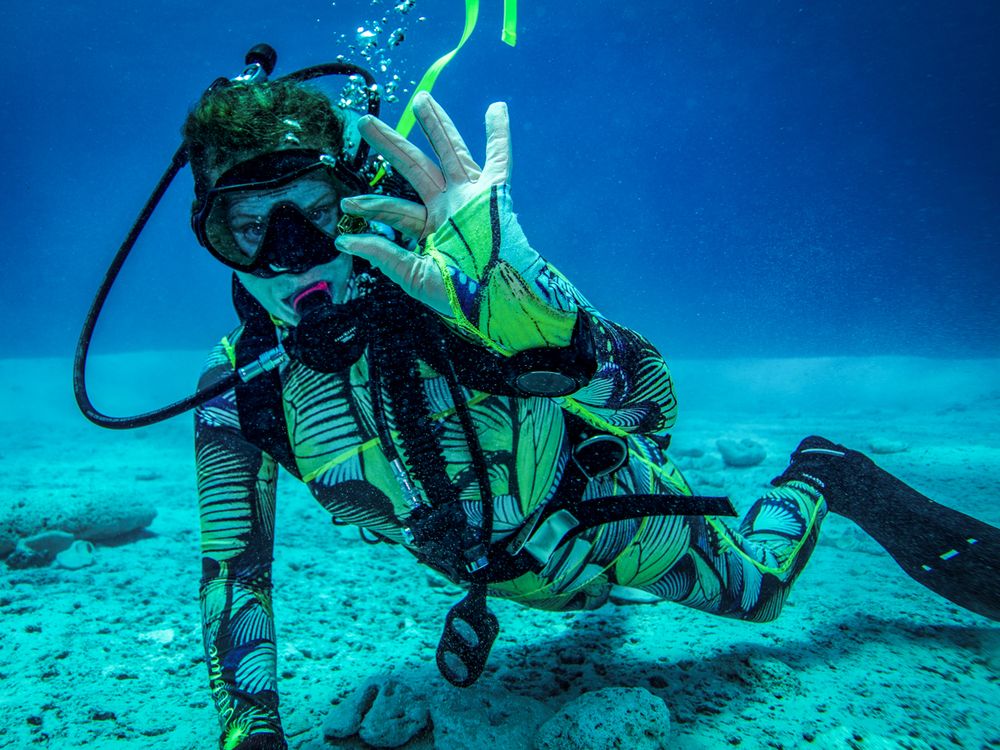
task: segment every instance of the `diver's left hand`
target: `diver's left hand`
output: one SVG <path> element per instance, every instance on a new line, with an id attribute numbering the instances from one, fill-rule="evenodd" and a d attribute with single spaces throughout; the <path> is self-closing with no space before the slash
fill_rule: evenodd
<path id="1" fill-rule="evenodd" d="M 504 184 L 509 179 L 511 160 L 509 120 L 506 103 L 493 103 L 486 112 L 486 161 L 482 169 L 477 165 L 464 141 L 445 111 L 429 94 L 423 92 L 414 99 L 414 114 L 437 157 L 437 163 L 379 119 L 371 116 L 362 117 L 358 125 L 361 136 L 414 187 L 424 205 L 390 196 L 368 195 L 346 198 L 341 203 L 342 212 L 384 223 L 396 229 L 409 239 L 422 242 L 464 206 L 492 186 Z M 448 297 L 438 268 L 430 257 L 413 253 L 378 235 L 343 235 L 336 240 L 337 246 L 343 252 L 363 258 L 379 269 L 411 296 L 446 316 L 452 315 Z"/>

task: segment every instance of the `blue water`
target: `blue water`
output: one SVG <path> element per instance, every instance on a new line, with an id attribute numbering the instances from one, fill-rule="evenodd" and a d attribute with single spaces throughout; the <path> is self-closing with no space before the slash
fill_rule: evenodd
<path id="1" fill-rule="evenodd" d="M 532 244 L 561 268 L 607 315 L 649 334 L 669 357 L 899 353 L 941 356 L 1000 355 L 1000 253 L 1000 151 L 1000 4 L 946 3 L 631 2 L 522 2 L 517 48 L 499 42 L 501 0 L 484 0 L 479 29 L 442 76 L 434 92 L 480 155 L 482 113 L 491 100 L 508 100 L 513 123 L 515 203 Z M 0 292 L 8 318 L 0 336 L 5 356 L 70 353 L 91 295 L 111 255 L 176 146 L 185 111 L 215 77 L 238 73 L 247 47 L 266 40 L 279 50 L 279 73 L 334 58 L 359 23 L 392 12 L 392 2 L 220 2 L 5 3 L 0 11 L 6 45 L 0 165 L 3 269 Z M 184 173 L 166 199 L 127 267 L 94 344 L 98 352 L 156 348 L 206 348 L 232 325 L 227 273 L 198 248 L 187 227 L 191 179 Z M 462 1 L 417 0 L 406 41 L 394 52 L 392 69 L 408 81 L 454 44 L 462 30 Z"/>

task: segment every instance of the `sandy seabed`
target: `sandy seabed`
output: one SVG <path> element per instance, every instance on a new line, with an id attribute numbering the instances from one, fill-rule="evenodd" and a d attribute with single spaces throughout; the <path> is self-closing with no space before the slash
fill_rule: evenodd
<path id="1" fill-rule="evenodd" d="M 474 689 L 449 696 L 449 706 L 527 696 L 554 712 L 577 695 L 607 687 L 642 687 L 662 699 L 671 713 L 670 748 L 1000 748 L 1000 626 L 952 605 L 907 578 L 888 556 L 843 518 L 828 519 L 820 543 L 778 621 L 762 625 L 730 621 L 667 603 L 562 614 L 531 611 L 503 601 L 492 605 L 503 625 L 487 672 Z M 93 565 L 74 570 L 53 566 L 15 570 L 0 566 L 0 748 L 120 748 L 186 750 L 215 748 L 217 729 L 202 652 L 197 595 L 200 572 L 190 416 L 131 433 L 104 431 L 87 423 L 73 405 L 67 360 L 0 360 L 2 507 L 28 503 L 42 517 L 66 498 L 88 495 L 110 503 L 151 502 L 158 514 L 146 532 L 95 547 Z M 893 441 L 898 452 L 876 456 L 881 465 L 939 501 L 1000 526 L 1000 360 L 828 359 L 681 361 L 673 364 L 681 415 L 673 439 L 679 463 L 698 492 L 729 495 L 745 509 L 784 467 L 789 453 L 804 435 L 818 433 L 865 451 L 876 441 Z M 320 726 L 331 708 L 368 679 L 385 672 L 440 699 L 453 689 L 438 675 L 432 659 L 445 612 L 456 600 L 456 591 L 433 578 L 397 549 L 362 544 L 353 529 L 333 527 L 318 504 L 287 475 L 281 483 L 274 574 L 283 719 L 293 750 L 327 749 Z M 184 393 L 200 366 L 197 353 L 169 352 L 97 358 L 89 374 L 98 404 L 118 413 L 152 407 Z M 725 468 L 714 444 L 718 438 L 752 439 L 767 448 L 767 459 L 751 469 Z M 519 715 L 500 712 L 490 720 L 492 736 L 505 748 L 530 747 L 516 730 Z M 434 747 L 433 727 L 408 742 L 410 748 Z M 356 738 L 339 746 L 362 747 Z"/>

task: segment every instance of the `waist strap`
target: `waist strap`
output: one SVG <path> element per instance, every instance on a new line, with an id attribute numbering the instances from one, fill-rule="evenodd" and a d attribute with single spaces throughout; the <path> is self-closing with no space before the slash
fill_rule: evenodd
<path id="1" fill-rule="evenodd" d="M 578 535 L 599 525 L 654 516 L 736 516 L 735 511 L 728 497 L 652 494 L 600 497 L 580 502 L 570 507 L 563 507 L 544 515 L 522 547 L 543 563 L 559 543 L 570 537 Z M 555 536 L 554 531 L 560 536 L 556 544 L 547 549 L 547 539 Z"/>
<path id="2" fill-rule="evenodd" d="M 663 494 L 638 494 L 598 497 L 584 500 L 583 496 L 590 478 L 581 463 L 572 457 L 568 461 L 558 486 L 551 499 L 526 521 L 520 532 L 512 540 L 491 544 L 488 552 L 489 566 L 471 576 L 473 580 L 495 583 L 514 579 L 528 572 L 539 572 L 558 547 L 594 527 L 615 522 L 657 516 L 737 516 L 729 497 Z M 589 427 L 572 414 L 565 413 L 571 450 L 588 438 Z"/>

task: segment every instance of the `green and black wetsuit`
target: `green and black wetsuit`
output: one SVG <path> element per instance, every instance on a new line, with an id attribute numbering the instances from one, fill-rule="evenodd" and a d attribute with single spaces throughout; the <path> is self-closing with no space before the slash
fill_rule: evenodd
<path id="1" fill-rule="evenodd" d="M 462 389 L 487 461 L 494 504 L 494 541 L 514 537 L 532 513 L 551 498 L 569 459 L 570 444 L 564 414 L 569 410 L 598 428 L 628 436 L 630 460 L 612 475 L 589 481 L 582 498 L 642 493 L 692 494 L 687 482 L 651 436 L 669 429 L 678 411 L 668 368 L 656 349 L 643 337 L 602 317 L 565 278 L 531 250 L 513 215 L 506 186 L 490 190 L 453 217 L 421 250 L 433 256 L 447 280 L 454 316 L 445 323 L 462 336 L 505 356 L 537 346 L 566 346 L 578 316 L 588 316 L 597 358 L 597 373 L 584 388 L 565 398 L 515 397 Z M 756 503 L 735 530 L 713 517 L 669 516 L 622 521 L 593 528 L 557 548 L 541 570 L 490 586 L 490 594 L 551 611 L 594 607 L 606 602 L 612 585 L 632 587 L 668 600 L 722 615 L 760 622 L 775 618 L 812 549 L 826 508 L 823 499 L 807 484 L 790 481 Z M 271 589 L 277 462 L 242 434 L 234 391 L 205 404 L 196 413 L 196 444 L 203 564 L 201 606 L 212 693 L 222 723 L 222 747 L 236 747 L 248 734 L 281 734 Z M 409 510 L 376 435 L 367 353 L 347 371 L 331 374 L 315 372 L 294 360 L 280 370 L 284 417 L 298 472 L 318 501 L 339 521 L 356 524 L 401 544 Z M 426 362 L 420 362 L 420 380 L 437 423 L 448 475 L 464 499 L 477 500 L 479 490 L 468 445 L 445 379 Z M 207 382 L 232 369 L 238 331 L 211 355 L 203 378 Z M 389 425 L 392 405 L 383 399 Z"/>

